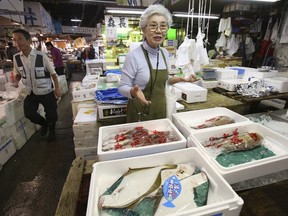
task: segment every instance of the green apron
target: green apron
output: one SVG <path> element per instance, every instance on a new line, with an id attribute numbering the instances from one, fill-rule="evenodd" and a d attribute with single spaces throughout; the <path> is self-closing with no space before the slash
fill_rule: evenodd
<path id="1" fill-rule="evenodd" d="M 150 72 L 150 78 L 144 90 L 142 90 L 144 94 L 146 99 L 151 101 L 151 104 L 149 106 L 143 105 L 140 102 L 137 98 L 133 99 L 129 99 L 127 107 L 127 122 L 131 122 L 144 121 L 163 118 L 166 118 L 166 107 L 165 88 L 166 82 L 168 78 L 168 69 L 166 60 L 162 50 L 160 48 L 164 61 L 165 61 L 166 69 L 158 70 L 158 64 L 156 70 L 153 69 L 149 58 L 146 50 L 141 46 L 144 53 L 145 58 L 149 66 Z M 157 58 L 159 59 L 159 55 Z"/>

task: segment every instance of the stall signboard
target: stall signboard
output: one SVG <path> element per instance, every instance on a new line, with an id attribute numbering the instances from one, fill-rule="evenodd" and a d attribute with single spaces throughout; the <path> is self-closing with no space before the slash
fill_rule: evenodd
<path id="1" fill-rule="evenodd" d="M 24 12 L 23 0 L 11 0 L 7 1 L 0 1 L 0 7 L 2 10 L 6 10 L 18 12 Z M 5 15 L 4 14 L 0 16 L 2 16 L 10 20 L 12 19 L 12 20 L 20 23 L 24 23 L 24 16 L 22 15 L 15 15 L 11 14 Z"/>
<path id="2" fill-rule="evenodd" d="M 25 15 L 25 24 L 28 25 L 33 26 L 37 26 L 44 27 L 43 30 L 44 32 L 42 33 L 55 33 L 55 28 L 53 24 L 52 19 L 50 15 L 45 9 L 42 5 L 42 4 L 38 2 L 34 2 L 24 1 L 24 8 L 25 12 L 30 14 L 32 15 Z"/>
<path id="3" fill-rule="evenodd" d="M 110 15 L 105 15 L 106 36 L 107 47 L 109 44 L 109 46 L 116 45 L 117 43 L 117 34 L 119 35 L 123 35 L 123 32 L 128 32 L 129 25 L 128 22 L 128 17 L 124 17 L 124 16 L 117 17 Z"/>
<path id="4" fill-rule="evenodd" d="M 97 28 L 82 27 L 66 26 L 62 26 L 62 33 L 80 34 L 95 35 L 99 34 L 101 30 Z"/>

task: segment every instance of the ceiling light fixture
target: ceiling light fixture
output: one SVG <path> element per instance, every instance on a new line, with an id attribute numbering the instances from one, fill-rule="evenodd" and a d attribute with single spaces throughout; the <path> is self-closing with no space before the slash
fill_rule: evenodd
<path id="1" fill-rule="evenodd" d="M 144 9 L 136 9 L 132 8 L 134 9 L 128 8 L 111 8 L 107 7 L 105 12 L 107 13 L 116 14 L 127 14 L 132 15 L 130 14 L 137 15 L 141 15 L 144 11 Z"/>
<path id="2" fill-rule="evenodd" d="M 214 19 L 219 19 L 220 15 L 218 14 L 202 15 L 193 13 L 195 14 L 191 15 L 193 14 L 189 14 L 181 12 L 173 12 L 173 16 L 178 17 L 194 18 L 199 18 Z"/>
<path id="3" fill-rule="evenodd" d="M 72 22 L 81 22 L 83 20 L 77 19 L 71 19 Z"/>

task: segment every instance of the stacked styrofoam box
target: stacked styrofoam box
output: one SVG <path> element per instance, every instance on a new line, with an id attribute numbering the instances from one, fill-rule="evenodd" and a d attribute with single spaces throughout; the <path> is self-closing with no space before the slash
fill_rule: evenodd
<path id="1" fill-rule="evenodd" d="M 95 83 L 88 83 L 84 84 L 82 83 L 77 86 L 76 85 L 72 91 L 72 97 L 74 101 L 78 101 L 93 100 L 95 99 L 95 93 L 97 88 L 97 84 Z"/>
<path id="2" fill-rule="evenodd" d="M 264 78 L 264 83 L 269 86 L 273 86 L 279 93 L 283 93 L 288 92 L 288 78 L 286 77 L 275 77 L 271 78 Z"/>
<path id="3" fill-rule="evenodd" d="M 199 110 L 191 111 L 186 112 L 176 113 L 172 115 L 172 121 L 175 126 L 180 130 L 183 135 L 187 138 L 192 134 L 196 132 L 201 131 L 210 130 L 211 128 L 194 129 L 195 126 L 204 124 L 206 120 L 217 117 L 218 116 L 226 116 L 234 120 L 234 123 L 230 123 L 232 124 L 236 124 L 245 122 L 249 122 L 251 121 L 247 118 L 241 115 L 226 108 L 222 107 L 217 107 L 213 108 Z M 222 125 L 220 126 L 214 126 L 217 127 L 226 127 L 226 125 Z"/>
<path id="4" fill-rule="evenodd" d="M 171 120 L 167 118 L 167 119 L 152 120 L 148 121 L 132 123 L 121 124 L 109 126 L 103 126 L 99 128 L 99 132 L 97 153 L 99 161 L 119 159 L 121 158 L 132 157 L 151 154 L 156 153 L 184 148 L 186 147 L 186 140 L 180 132 L 173 124 Z M 110 137 L 114 138 L 115 135 L 124 131 L 132 130 L 137 127 L 143 127 L 148 130 L 151 131 L 155 130 L 160 131 L 169 131 L 176 137 L 178 141 L 167 143 L 158 144 L 143 146 L 132 148 L 117 150 L 102 151 L 102 144 Z"/>
<path id="5" fill-rule="evenodd" d="M 94 99 L 92 100 L 88 100 L 82 101 L 72 100 L 71 103 L 72 108 L 73 120 L 74 120 L 80 107 L 83 108 L 87 107 L 88 108 L 92 107 L 96 107 L 96 104 Z"/>
<path id="6" fill-rule="evenodd" d="M 218 80 L 217 86 L 220 88 L 224 89 L 228 91 L 236 91 L 236 85 L 245 84 L 249 83 L 248 82 L 247 80 L 243 79 L 224 79 L 222 80 Z"/>
<path id="7" fill-rule="evenodd" d="M 87 211 L 86 216 L 98 216 L 102 214 L 98 208 L 99 197 L 118 179 L 131 168 L 139 168 L 152 167 L 170 164 L 193 163 L 202 171 L 206 174 L 209 180 L 209 187 L 207 204 L 203 206 L 184 211 L 183 210 L 176 213 L 170 214 L 170 216 L 174 215 L 183 216 L 194 215 L 201 216 L 216 215 L 237 216 L 239 215 L 243 205 L 243 201 L 235 192 L 227 182 L 214 169 L 205 158 L 203 154 L 196 148 L 191 148 L 187 149 L 183 149 L 142 156 L 102 162 L 98 162 L 93 165 L 93 170 L 91 178 L 91 182 L 89 192 Z M 145 183 L 145 178 L 141 180 Z"/>
<path id="8" fill-rule="evenodd" d="M 238 68 L 245 69 L 245 71 L 243 79 L 249 80 L 247 79 L 254 77 L 252 78 L 257 78 L 261 79 L 266 78 L 274 77 L 278 75 L 278 71 L 276 70 L 271 70 L 267 72 L 262 72 L 255 68 L 243 67 L 236 67 Z"/>
<path id="9" fill-rule="evenodd" d="M 58 76 L 58 83 L 60 92 L 60 96 L 62 96 L 68 92 L 68 87 L 66 77 L 66 75 L 62 75 Z"/>
<path id="10" fill-rule="evenodd" d="M 13 125 L 14 123 L 24 117 L 23 101 L 16 98 L 12 99 L 7 99 L 0 101 L 0 115 L 3 114 L 5 115 L 9 124 L 9 126 Z"/>
<path id="11" fill-rule="evenodd" d="M 89 75 L 91 74 L 86 74 L 82 80 L 82 83 L 85 84 L 95 84 L 97 83 L 100 76 L 99 74 Z"/>
<path id="12" fill-rule="evenodd" d="M 11 157 L 12 156 L 14 155 L 16 151 L 12 138 L 11 137 L 0 141 L 0 169 Z"/>
<path id="13" fill-rule="evenodd" d="M 31 121 L 24 117 L 22 118 L 14 123 L 14 124 L 10 126 L 10 129 L 15 146 L 17 150 L 21 149 L 24 145 L 36 131 L 35 126 Z"/>
<path id="14" fill-rule="evenodd" d="M 256 123 L 250 122 L 244 122 L 240 124 L 227 125 L 226 127 L 215 127 L 208 130 L 204 130 L 195 132 L 187 138 L 187 147 L 196 147 L 203 152 L 207 162 L 211 164 L 217 172 L 221 174 L 230 184 L 238 183 L 239 182 L 258 177 L 267 175 L 276 172 L 282 171 L 287 169 L 288 159 L 288 139 L 282 135 L 262 125 Z M 223 134 L 232 134 L 236 129 L 239 134 L 248 133 L 256 133 L 260 134 L 263 138 L 262 145 L 263 145 L 274 153 L 276 155 L 267 158 L 256 160 L 241 164 L 227 167 L 220 165 L 216 160 L 216 155 L 211 151 L 203 146 L 203 143 L 209 141 L 209 138 L 223 136 Z"/>
<path id="15" fill-rule="evenodd" d="M 0 91 L 5 91 L 6 89 L 5 82 L 6 84 L 6 79 L 5 75 L 1 74 L 0 75 Z"/>
<path id="16" fill-rule="evenodd" d="M 76 156 L 83 154 L 91 155 L 92 154 L 96 155 L 97 144 L 98 136 L 97 115 L 96 113 L 97 111 L 96 107 L 91 107 L 89 108 L 80 108 L 73 123 L 74 143 Z"/>
<path id="17" fill-rule="evenodd" d="M 227 68 L 216 68 L 216 72 L 215 70 L 216 74 L 217 80 L 228 79 L 237 79 L 238 75 L 238 71 L 236 70 L 231 69 Z"/>
<path id="18" fill-rule="evenodd" d="M 174 84 L 174 87 L 182 91 L 181 97 L 184 101 L 188 103 L 203 102 L 207 100 L 207 89 L 204 88 L 192 83 L 186 82 L 181 82 Z"/>

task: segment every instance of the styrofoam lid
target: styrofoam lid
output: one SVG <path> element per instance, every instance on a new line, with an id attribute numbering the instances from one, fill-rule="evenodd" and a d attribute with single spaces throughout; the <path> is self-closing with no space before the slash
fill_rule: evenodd
<path id="1" fill-rule="evenodd" d="M 95 108 L 89 107 L 91 108 L 80 108 L 75 118 L 74 123 L 96 123 L 97 117 L 97 109 Z"/>

